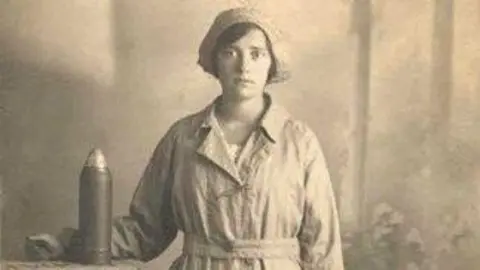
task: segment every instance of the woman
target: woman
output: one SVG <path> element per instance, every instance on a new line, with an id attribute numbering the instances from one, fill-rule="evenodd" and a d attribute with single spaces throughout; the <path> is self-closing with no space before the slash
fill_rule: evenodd
<path id="1" fill-rule="evenodd" d="M 223 93 L 203 110 L 180 120 L 173 124 L 157 146 L 133 197 L 129 216 L 115 221 L 112 249 L 113 255 L 120 258 L 134 258 L 148 261 L 158 256 L 172 243 L 179 230 L 185 234 L 182 255 L 172 264 L 171 269 L 343 269 L 337 212 L 331 184 L 322 151 L 312 130 L 303 123 L 294 119 L 265 92 L 266 85 L 287 79 L 284 65 L 277 53 L 270 28 L 253 9 L 235 8 L 223 12 L 218 15 L 200 46 L 198 63 L 205 71 L 218 79 Z"/>

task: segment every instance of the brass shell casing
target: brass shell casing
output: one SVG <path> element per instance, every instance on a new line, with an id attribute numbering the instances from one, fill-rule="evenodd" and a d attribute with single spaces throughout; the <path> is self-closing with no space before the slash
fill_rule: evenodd
<path id="1" fill-rule="evenodd" d="M 87 159 L 80 175 L 79 202 L 79 231 L 81 239 L 81 250 L 79 258 L 80 262 L 86 264 L 103 265 L 107 265 L 111 264 L 111 245 L 112 223 L 112 178 L 103 154 L 100 149 L 93 149 L 90 153 Z"/>

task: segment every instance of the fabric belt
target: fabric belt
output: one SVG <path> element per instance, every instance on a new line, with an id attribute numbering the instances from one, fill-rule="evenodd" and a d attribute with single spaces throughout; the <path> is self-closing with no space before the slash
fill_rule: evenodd
<path id="1" fill-rule="evenodd" d="M 298 258 L 300 250 L 299 244 L 297 238 L 271 239 L 262 239 L 236 240 L 224 243 L 214 243 L 208 242 L 195 235 L 191 234 L 185 233 L 184 238 L 183 251 L 185 254 L 203 257 L 209 257 L 222 259 L 245 258 L 259 259 L 264 258 Z"/>

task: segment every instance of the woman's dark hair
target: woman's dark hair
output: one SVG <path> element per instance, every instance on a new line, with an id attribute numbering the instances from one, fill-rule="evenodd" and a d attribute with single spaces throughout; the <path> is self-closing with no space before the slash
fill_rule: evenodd
<path id="1" fill-rule="evenodd" d="M 214 48 L 211 55 L 212 59 L 213 67 L 213 72 L 216 77 L 218 77 L 217 56 L 218 52 L 222 49 L 226 47 L 235 42 L 244 36 L 250 31 L 254 29 L 260 30 L 264 35 L 266 39 L 267 46 L 269 54 L 271 58 L 271 65 L 268 73 L 267 82 L 269 82 L 274 75 L 274 73 L 276 70 L 276 63 L 275 61 L 271 42 L 269 37 L 263 29 L 256 24 L 249 22 L 241 23 L 234 24 L 221 33 L 217 40 Z"/>

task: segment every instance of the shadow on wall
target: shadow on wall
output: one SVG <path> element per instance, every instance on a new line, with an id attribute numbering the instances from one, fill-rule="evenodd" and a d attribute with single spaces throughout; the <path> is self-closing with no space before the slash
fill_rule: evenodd
<path id="1" fill-rule="evenodd" d="M 64 226 L 75 226 L 77 215 L 77 189 L 78 176 L 92 142 L 102 144 L 103 136 L 90 120 L 95 117 L 91 102 L 94 93 L 99 93 L 101 87 L 88 79 L 79 77 L 64 70 L 54 70 L 45 65 L 26 62 L 12 55 L 0 55 L 1 92 L 3 115 L 2 132 L 5 136 L 5 155 L 3 171 L 5 199 L 3 222 L 2 256 L 6 259 L 24 259 L 23 246 L 25 237 L 32 234 L 41 233 L 57 234 Z"/>

